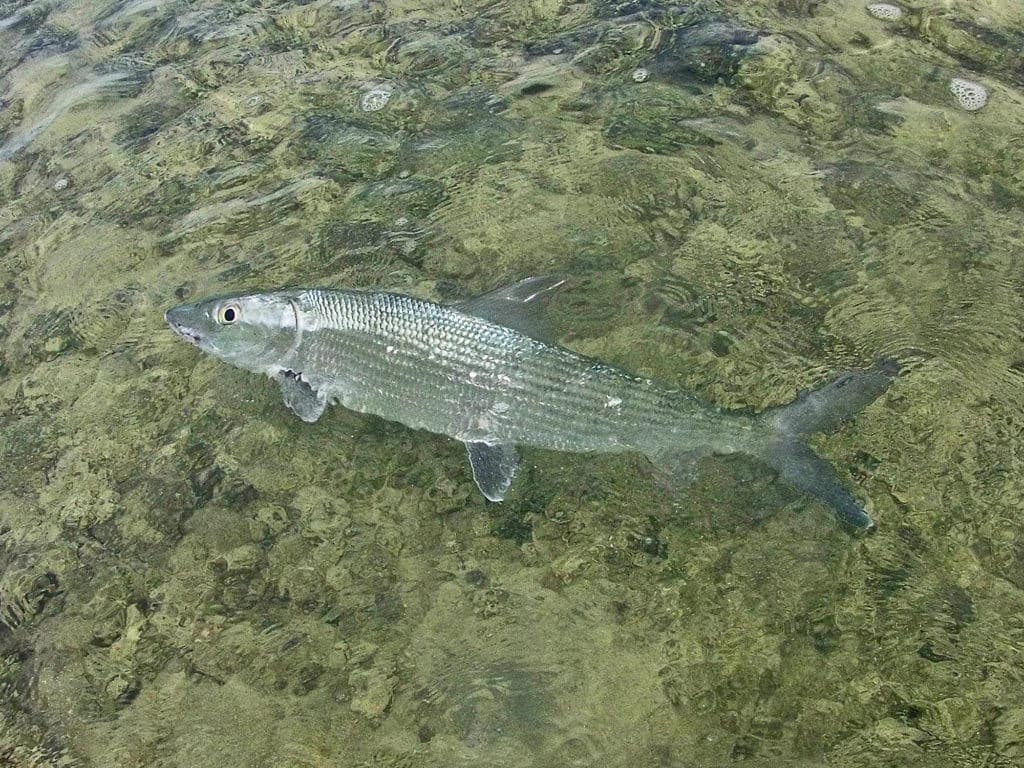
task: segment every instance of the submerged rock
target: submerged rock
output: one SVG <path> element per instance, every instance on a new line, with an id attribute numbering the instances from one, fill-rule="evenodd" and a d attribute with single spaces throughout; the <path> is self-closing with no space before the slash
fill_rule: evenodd
<path id="1" fill-rule="evenodd" d="M 703 115 L 698 101 L 669 86 L 652 83 L 649 88 L 637 90 L 629 88 L 629 98 L 619 98 L 606 105 L 607 115 L 604 125 L 604 135 L 609 144 L 657 154 L 669 154 L 687 146 L 716 144 L 715 139 L 688 124 L 687 118 L 699 117 Z"/>
<path id="2" fill-rule="evenodd" d="M 564 56 L 583 71 L 594 73 L 633 71 L 638 83 L 650 77 L 713 82 L 720 77 L 730 77 L 744 58 L 757 50 L 756 45 L 766 35 L 762 31 L 710 15 L 700 7 L 674 6 L 659 8 L 642 3 L 604 5 L 601 18 L 560 34 L 525 46 L 527 56 Z M 636 73 L 647 72 L 647 77 L 636 78 Z"/>
<path id="3" fill-rule="evenodd" d="M 670 30 L 668 43 L 659 48 L 652 67 L 656 74 L 662 74 L 677 79 L 692 79 L 709 82 L 733 75 L 742 61 L 757 50 L 757 45 L 766 34 L 762 32 L 730 21 L 707 20 L 697 24 Z"/>

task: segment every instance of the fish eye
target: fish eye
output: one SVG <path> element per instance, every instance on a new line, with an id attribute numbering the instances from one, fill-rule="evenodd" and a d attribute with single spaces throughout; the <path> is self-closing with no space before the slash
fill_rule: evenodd
<path id="1" fill-rule="evenodd" d="M 239 318 L 241 313 L 239 305 L 234 304 L 228 304 L 219 308 L 217 314 L 217 322 L 224 325 L 235 323 Z"/>

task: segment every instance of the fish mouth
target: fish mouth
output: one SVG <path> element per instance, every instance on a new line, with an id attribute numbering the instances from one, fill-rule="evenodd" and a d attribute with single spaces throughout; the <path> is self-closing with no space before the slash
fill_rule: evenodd
<path id="1" fill-rule="evenodd" d="M 165 321 L 176 335 L 193 345 L 199 346 L 202 338 L 198 332 L 179 321 L 172 316 L 172 311 L 169 310 L 165 315 Z"/>

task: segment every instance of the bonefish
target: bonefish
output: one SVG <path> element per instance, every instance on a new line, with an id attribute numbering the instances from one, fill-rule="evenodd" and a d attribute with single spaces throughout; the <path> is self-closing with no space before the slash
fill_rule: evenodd
<path id="1" fill-rule="evenodd" d="M 474 479 L 487 499 L 501 501 L 511 486 L 518 464 L 517 445 L 575 452 L 640 452 L 665 471 L 678 472 L 703 455 L 747 453 L 771 465 L 788 484 L 824 502 L 844 521 L 860 529 L 873 526 L 870 516 L 829 464 L 810 450 L 805 439 L 812 433 L 833 429 L 884 393 L 899 369 L 888 360 L 867 369 L 848 373 L 784 406 L 757 414 L 719 409 L 688 393 L 675 390 L 546 341 L 537 323 L 544 302 L 564 281 L 554 277 L 533 277 L 462 302 L 446 305 L 394 293 L 347 290 L 299 289 L 216 297 L 171 308 L 164 317 L 176 334 L 223 361 L 277 380 L 286 405 L 305 422 L 317 421 L 331 403 L 460 440 L 466 445 Z"/>

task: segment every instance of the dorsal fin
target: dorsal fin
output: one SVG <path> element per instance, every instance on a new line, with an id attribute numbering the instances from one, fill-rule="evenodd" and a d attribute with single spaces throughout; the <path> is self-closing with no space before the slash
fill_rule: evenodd
<path id="1" fill-rule="evenodd" d="M 518 331 L 533 338 L 547 342 L 551 341 L 551 331 L 547 316 L 546 304 L 556 290 L 566 283 L 566 277 L 549 275 L 530 277 L 510 285 L 503 286 L 481 295 L 455 303 L 453 307 L 460 311 Z"/>

